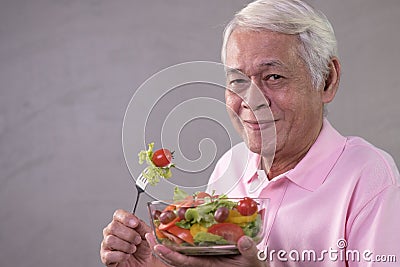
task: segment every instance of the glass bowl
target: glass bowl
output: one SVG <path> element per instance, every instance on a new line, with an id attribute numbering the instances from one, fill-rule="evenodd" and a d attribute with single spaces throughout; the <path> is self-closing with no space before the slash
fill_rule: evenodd
<path id="1" fill-rule="evenodd" d="M 161 200 L 148 202 L 148 207 L 150 218 L 150 223 L 156 237 L 157 242 L 164 245 L 173 250 L 186 255 L 229 255 L 240 254 L 237 245 L 237 241 L 242 235 L 246 235 L 252 238 L 257 245 L 264 239 L 269 200 L 268 198 L 257 198 L 244 200 L 244 198 L 209 197 L 201 198 L 196 198 L 190 197 L 180 201 L 168 200 Z M 243 203 L 247 201 L 247 205 Z"/>

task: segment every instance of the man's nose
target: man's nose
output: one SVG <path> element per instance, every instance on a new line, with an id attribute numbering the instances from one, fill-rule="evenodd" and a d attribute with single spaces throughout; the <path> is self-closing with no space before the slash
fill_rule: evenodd
<path id="1" fill-rule="evenodd" d="M 267 97 L 256 84 L 252 81 L 249 87 L 244 93 L 242 97 L 242 107 L 245 108 L 255 111 L 262 108 L 269 107 L 270 105 L 270 101 Z"/>

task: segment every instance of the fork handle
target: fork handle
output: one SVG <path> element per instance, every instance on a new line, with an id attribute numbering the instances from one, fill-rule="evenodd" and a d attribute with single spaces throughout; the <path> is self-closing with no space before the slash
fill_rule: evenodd
<path id="1" fill-rule="evenodd" d="M 145 191 L 141 188 L 137 186 L 136 185 L 137 193 L 136 199 L 134 207 L 132 211 L 133 214 L 135 214 L 137 206 L 137 205 L 139 201 L 140 194 L 144 192 Z"/>

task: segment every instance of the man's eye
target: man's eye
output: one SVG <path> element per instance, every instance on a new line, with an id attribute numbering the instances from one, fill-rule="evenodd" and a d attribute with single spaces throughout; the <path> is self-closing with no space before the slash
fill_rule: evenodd
<path id="1" fill-rule="evenodd" d="M 243 79 L 237 79 L 230 81 L 230 83 L 228 84 L 233 85 L 244 84 L 248 82 L 247 80 Z"/>
<path id="2" fill-rule="evenodd" d="M 250 81 L 246 79 L 239 78 L 237 79 L 233 79 L 229 81 L 228 82 L 228 89 L 234 92 L 238 93 L 243 91 L 247 89 L 250 85 Z"/>
<path id="3" fill-rule="evenodd" d="M 284 77 L 280 76 L 282 75 L 275 74 L 271 74 L 273 75 L 268 75 L 263 79 L 266 80 L 278 80 Z"/>

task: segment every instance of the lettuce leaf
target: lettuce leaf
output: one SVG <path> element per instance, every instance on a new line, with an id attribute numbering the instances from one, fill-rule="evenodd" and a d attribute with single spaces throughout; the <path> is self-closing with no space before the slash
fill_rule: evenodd
<path id="1" fill-rule="evenodd" d="M 198 232 L 194 237 L 194 241 L 195 243 L 206 242 L 218 244 L 222 245 L 224 244 L 228 244 L 228 241 L 223 238 L 223 237 L 206 232 Z"/>
<path id="2" fill-rule="evenodd" d="M 190 229 L 191 225 L 191 223 L 187 221 L 183 220 L 179 220 L 181 221 L 175 223 L 175 225 L 181 228 L 186 229 Z"/>
<path id="3" fill-rule="evenodd" d="M 236 203 L 232 201 L 223 198 L 219 198 L 209 202 L 207 202 L 194 208 L 190 208 L 186 211 L 185 215 L 185 219 L 193 224 L 195 223 L 199 223 L 201 225 L 205 227 L 209 227 L 212 225 L 217 223 L 214 218 L 214 214 L 216 210 L 220 207 L 227 207 L 231 209 L 236 205 Z"/>
<path id="4" fill-rule="evenodd" d="M 173 200 L 175 201 L 179 201 L 183 200 L 187 197 L 189 196 L 186 192 L 182 190 L 178 187 L 175 187 L 174 190 Z"/>
<path id="5" fill-rule="evenodd" d="M 144 164 L 142 163 L 146 162 L 148 166 L 143 170 L 142 175 L 148 180 L 149 184 L 154 186 L 155 185 L 159 182 L 160 182 L 160 178 L 163 178 L 167 179 L 171 177 L 172 177 L 172 175 L 171 168 L 175 166 L 174 164 L 171 164 L 165 167 L 158 167 L 152 162 L 154 143 L 150 143 L 147 150 L 143 150 L 138 153 L 139 160 L 139 164 Z"/>
<path id="6" fill-rule="evenodd" d="M 261 220 L 261 216 L 262 215 L 258 214 L 256 220 L 253 221 L 248 223 L 243 227 L 242 228 L 245 234 L 246 235 L 252 238 L 254 238 L 258 233 L 260 229 L 262 221 Z"/>

